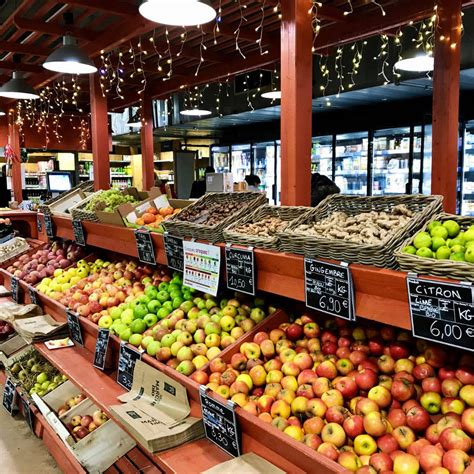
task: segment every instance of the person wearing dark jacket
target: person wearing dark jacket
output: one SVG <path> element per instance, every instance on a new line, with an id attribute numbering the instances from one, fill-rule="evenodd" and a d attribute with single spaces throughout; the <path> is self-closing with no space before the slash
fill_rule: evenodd
<path id="1" fill-rule="evenodd" d="M 215 173 L 215 169 L 211 166 L 207 166 L 205 170 L 205 175 L 203 180 L 198 180 L 193 182 L 191 190 L 190 197 L 192 199 L 196 199 L 202 197 L 206 192 L 206 178 L 207 174 L 211 173 Z"/>
<path id="2" fill-rule="evenodd" d="M 322 175 L 318 173 L 314 173 L 311 177 L 311 206 L 314 207 L 324 200 L 327 196 L 340 193 L 340 188 L 331 180 L 326 176 Z"/>

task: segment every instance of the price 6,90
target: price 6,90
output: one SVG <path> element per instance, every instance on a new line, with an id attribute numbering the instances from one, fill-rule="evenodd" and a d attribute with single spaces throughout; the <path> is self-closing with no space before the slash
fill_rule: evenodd
<path id="1" fill-rule="evenodd" d="M 320 308 L 329 312 L 334 313 L 340 314 L 342 311 L 342 306 L 347 309 L 347 301 L 344 301 L 342 305 L 341 306 L 341 302 L 333 297 L 329 296 L 330 297 L 323 295 L 320 297 L 319 304 Z"/>
<path id="2" fill-rule="evenodd" d="M 440 321 L 434 320 L 430 327 L 430 332 L 434 338 L 443 340 L 445 337 L 448 338 L 452 337 L 457 340 L 462 340 L 463 332 L 460 326 L 443 322 L 443 326 L 440 330 L 437 323 Z"/>

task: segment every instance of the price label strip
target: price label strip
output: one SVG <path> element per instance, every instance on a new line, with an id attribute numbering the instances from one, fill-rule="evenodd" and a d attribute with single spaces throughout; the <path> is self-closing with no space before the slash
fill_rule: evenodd
<path id="1" fill-rule="evenodd" d="M 101 370 L 105 370 L 106 359 L 109 341 L 110 335 L 110 331 L 104 328 L 100 328 L 98 332 L 98 336 L 96 342 L 95 354 L 94 359 L 93 366 Z"/>
<path id="2" fill-rule="evenodd" d="M 86 240 L 82 223 L 82 221 L 75 219 L 73 220 L 72 221 L 72 226 L 74 235 L 74 239 L 77 244 L 81 246 L 86 246 Z"/>
<path id="3" fill-rule="evenodd" d="M 12 276 L 11 279 L 11 288 L 12 298 L 15 302 L 19 303 L 20 295 L 20 288 L 19 279 L 16 277 Z"/>
<path id="4" fill-rule="evenodd" d="M 474 287 L 468 284 L 453 284 L 422 278 L 418 278 L 409 274 L 407 280 L 410 312 L 413 336 L 474 352 Z"/>
<path id="5" fill-rule="evenodd" d="M 170 235 L 168 232 L 165 232 L 164 237 L 164 245 L 167 258 L 167 263 L 169 268 L 183 273 L 184 267 L 183 239 L 181 238 Z"/>
<path id="6" fill-rule="evenodd" d="M 67 318 L 67 322 L 71 338 L 73 342 L 81 346 L 84 346 L 81 327 L 80 326 L 79 316 L 71 310 L 66 311 Z"/>
<path id="7" fill-rule="evenodd" d="M 309 258 L 305 258 L 305 286 L 306 306 L 333 316 L 352 321 L 356 321 L 355 310 L 355 301 L 353 283 L 350 269 L 347 264 L 343 264 L 337 265 Z"/>
<path id="8" fill-rule="evenodd" d="M 38 233 L 41 233 L 43 229 L 43 224 L 40 216 L 38 213 L 37 218 L 37 227 Z"/>
<path id="9" fill-rule="evenodd" d="M 201 385 L 199 390 L 203 420 L 205 432 L 207 438 L 233 457 L 238 457 L 241 455 L 240 434 L 235 413 L 235 403 L 231 401 L 224 404 L 216 400 L 208 395 L 208 388 Z"/>
<path id="10" fill-rule="evenodd" d="M 49 239 L 53 239 L 54 238 L 54 234 L 52 218 L 49 214 L 44 214 L 45 229 L 46 231 L 47 236 Z"/>
<path id="11" fill-rule="evenodd" d="M 255 262 L 253 249 L 245 249 L 231 248 L 231 244 L 227 244 L 225 251 L 227 282 L 228 289 L 237 291 L 255 296 L 255 286 L 256 281 L 255 274 Z"/>
<path id="12" fill-rule="evenodd" d="M 7 411 L 12 416 L 16 408 L 16 398 L 17 394 L 16 391 L 16 387 L 12 380 L 8 377 L 6 380 L 3 393 L 3 398 L 2 402 L 3 406 Z"/>
<path id="13" fill-rule="evenodd" d="M 131 347 L 126 345 L 126 343 L 121 343 L 119 357 L 117 375 L 117 382 L 123 387 L 130 391 L 133 383 L 134 368 L 137 361 L 141 360 L 142 354 L 137 350 Z"/>
<path id="14" fill-rule="evenodd" d="M 34 433 L 34 416 L 32 412 L 31 407 L 29 403 L 25 398 L 21 397 L 20 397 L 22 405 L 23 411 L 24 416 L 31 431 Z"/>
<path id="15" fill-rule="evenodd" d="M 28 291 L 31 303 L 37 305 L 38 303 L 38 299 L 36 290 L 32 286 L 28 286 Z"/>
<path id="16" fill-rule="evenodd" d="M 149 231 L 144 229 L 138 229 L 134 231 L 139 260 L 143 263 L 147 264 L 156 265 L 156 261 L 153 242 L 151 235 Z"/>

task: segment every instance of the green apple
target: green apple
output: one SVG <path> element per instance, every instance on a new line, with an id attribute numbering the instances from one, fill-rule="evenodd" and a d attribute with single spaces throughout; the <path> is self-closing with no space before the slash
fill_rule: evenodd
<path id="1" fill-rule="evenodd" d="M 130 328 L 133 334 L 141 334 L 147 329 L 147 325 L 143 319 L 136 319 L 131 323 Z"/>
<path id="2" fill-rule="evenodd" d="M 162 307 L 170 311 L 170 312 L 174 310 L 172 302 L 168 300 L 169 301 L 165 301 L 162 305 Z"/>
<path id="3" fill-rule="evenodd" d="M 152 299 L 147 305 L 148 310 L 151 314 L 152 313 L 156 314 L 159 309 L 161 308 L 161 303 L 156 299 Z"/>
<path id="4" fill-rule="evenodd" d="M 41 372 L 41 373 L 37 375 L 36 379 L 38 384 L 42 384 L 48 380 L 48 376 L 45 372 Z"/>
<path id="5" fill-rule="evenodd" d="M 161 343 L 158 341 L 151 341 L 146 348 L 147 354 L 153 357 L 156 356 L 157 351 L 161 348 Z"/>
<path id="6" fill-rule="evenodd" d="M 134 311 L 130 308 L 123 311 L 120 319 L 121 319 L 122 322 L 127 325 L 130 325 L 131 323 L 134 319 Z"/>
<path id="7" fill-rule="evenodd" d="M 182 292 L 180 290 L 176 289 L 171 290 L 170 288 L 169 294 L 171 299 L 173 299 L 178 297 L 182 297 Z"/>
<path id="8" fill-rule="evenodd" d="M 464 239 L 466 243 L 474 241 L 474 227 L 471 226 L 464 234 Z"/>
<path id="9" fill-rule="evenodd" d="M 111 316 L 109 315 L 105 315 L 101 317 L 98 322 L 98 326 L 101 328 L 109 329 L 113 322 L 113 320 Z"/>
<path id="10" fill-rule="evenodd" d="M 158 287 L 159 291 L 167 291 L 169 284 L 170 283 L 165 282 L 161 282 Z"/>
<path id="11" fill-rule="evenodd" d="M 465 247 L 463 245 L 457 244 L 451 247 L 451 252 L 454 253 L 464 253 L 465 251 Z"/>
<path id="12" fill-rule="evenodd" d="M 147 349 L 150 343 L 155 341 L 153 336 L 146 336 L 142 338 L 141 344 L 143 348 Z"/>
<path id="13" fill-rule="evenodd" d="M 154 285 L 150 285 L 146 287 L 144 291 L 145 295 L 147 295 L 151 300 L 156 299 L 157 293 L 158 295 L 158 291 L 157 287 L 153 286 Z"/>
<path id="14" fill-rule="evenodd" d="M 262 322 L 265 317 L 266 316 L 264 311 L 259 307 L 251 309 L 250 318 L 251 319 L 256 323 Z"/>
<path id="15" fill-rule="evenodd" d="M 435 226 L 430 232 L 431 237 L 439 237 L 443 239 L 445 239 L 449 236 L 447 228 L 443 226 Z"/>
<path id="16" fill-rule="evenodd" d="M 409 245 L 405 247 L 404 247 L 403 251 L 404 253 L 413 254 L 413 255 L 416 254 L 416 247 L 412 246 L 413 245 Z"/>
<path id="17" fill-rule="evenodd" d="M 456 237 L 459 233 L 460 231 L 460 227 L 459 225 L 456 221 L 452 220 L 445 220 L 442 225 L 447 229 L 449 237 L 454 238 L 452 237 Z"/>
<path id="18" fill-rule="evenodd" d="M 134 318 L 143 318 L 147 313 L 148 315 L 148 309 L 146 304 L 142 303 L 141 303 L 137 305 L 136 305 L 133 311 L 134 315 Z"/>
<path id="19" fill-rule="evenodd" d="M 163 290 L 162 290 L 158 292 L 157 296 L 158 302 L 159 300 L 162 304 L 163 303 L 169 300 L 170 296 L 168 292 Z"/>
<path id="20" fill-rule="evenodd" d="M 217 303 L 212 299 L 207 299 L 206 302 L 206 309 L 211 310 L 209 309 L 213 309 L 212 308 L 217 306 Z"/>
<path id="21" fill-rule="evenodd" d="M 215 334 L 220 334 L 221 332 L 221 327 L 218 323 L 212 322 L 208 322 L 205 326 L 204 330 L 206 335 Z"/>
<path id="22" fill-rule="evenodd" d="M 142 339 L 142 335 L 140 334 L 132 334 L 130 337 L 128 342 L 136 347 L 138 347 L 141 345 Z"/>
<path id="23" fill-rule="evenodd" d="M 143 319 L 147 326 L 149 328 L 153 326 L 157 323 L 158 319 L 157 315 L 152 313 L 148 313 Z"/>
<path id="24" fill-rule="evenodd" d="M 220 324 L 222 329 L 227 332 L 230 332 L 235 325 L 235 319 L 230 316 L 223 316 L 220 320 Z"/>
<path id="25" fill-rule="evenodd" d="M 446 246 L 446 242 L 444 238 L 440 237 L 433 237 L 432 242 L 432 249 L 435 253 L 440 247 L 445 246 Z"/>
<path id="26" fill-rule="evenodd" d="M 176 309 L 180 307 L 180 306 L 183 302 L 183 298 L 180 296 L 173 298 L 172 304 L 174 310 L 175 309 Z"/>
<path id="27" fill-rule="evenodd" d="M 186 300 L 180 305 L 180 309 L 182 309 L 186 314 L 194 307 L 194 303 L 191 301 Z"/>
<path id="28" fill-rule="evenodd" d="M 140 296 L 139 296 L 137 300 L 142 304 L 147 305 L 151 300 L 151 298 L 145 294 Z"/>
<path id="29" fill-rule="evenodd" d="M 123 309 L 119 307 L 114 307 L 109 310 L 109 314 L 110 316 L 114 321 L 120 319 L 121 315 L 122 315 Z"/>
<path id="30" fill-rule="evenodd" d="M 180 362 L 176 369 L 178 372 L 186 376 L 190 376 L 196 369 L 192 361 L 186 360 L 181 362 Z"/>
<path id="31" fill-rule="evenodd" d="M 161 340 L 161 343 L 162 347 L 171 347 L 176 341 L 176 337 L 171 334 L 165 334 Z"/>
<path id="32" fill-rule="evenodd" d="M 429 223 L 428 228 L 428 230 L 431 234 L 431 232 L 434 228 L 442 225 L 440 221 L 433 221 Z"/>
<path id="33" fill-rule="evenodd" d="M 126 329 L 122 330 L 119 334 L 120 339 L 124 341 L 128 341 L 132 335 L 132 333 L 131 329 L 127 327 Z"/>
<path id="34" fill-rule="evenodd" d="M 451 249 L 447 246 L 443 246 L 439 248 L 438 248 L 436 252 L 436 258 L 440 260 L 445 260 L 450 258 L 451 253 Z"/>
<path id="35" fill-rule="evenodd" d="M 474 263 L 474 245 L 468 247 L 464 255 L 466 262 L 473 263 Z"/>
<path id="36" fill-rule="evenodd" d="M 463 252 L 460 252 L 456 253 L 452 253 L 450 259 L 450 260 L 455 261 L 463 262 L 467 260 L 465 260 L 465 255 Z"/>
<path id="37" fill-rule="evenodd" d="M 425 247 L 421 247 L 417 250 L 416 254 L 417 256 L 425 258 L 433 258 L 433 253 L 430 248 Z"/>
<path id="38" fill-rule="evenodd" d="M 439 412 L 441 407 L 441 395 L 436 392 L 426 392 L 421 395 L 420 402 L 424 409 L 429 413 L 433 415 Z"/>
<path id="39" fill-rule="evenodd" d="M 158 319 L 162 319 L 166 317 L 170 314 L 171 311 L 166 308 L 163 307 L 159 309 L 157 313 Z"/>
<path id="40" fill-rule="evenodd" d="M 432 243 L 432 240 L 430 234 L 426 232 L 420 232 L 414 236 L 413 244 L 417 249 L 424 248 L 430 248 Z"/>

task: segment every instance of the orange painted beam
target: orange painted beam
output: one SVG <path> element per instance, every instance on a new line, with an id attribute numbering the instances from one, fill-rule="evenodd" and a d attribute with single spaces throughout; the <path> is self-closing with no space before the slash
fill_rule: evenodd
<path id="1" fill-rule="evenodd" d="M 439 22 L 436 30 L 435 63 L 433 78 L 433 118 L 432 129 L 433 133 L 432 154 L 432 193 L 444 195 L 444 208 L 446 212 L 456 213 L 457 189 L 459 108 L 460 68 L 461 33 L 462 27 L 461 12 L 462 0 L 439 0 L 438 5 Z"/>
<path id="2" fill-rule="evenodd" d="M 282 180 L 281 197 L 282 205 L 310 205 L 311 191 L 311 153 L 312 131 L 312 86 L 313 62 L 312 49 L 313 33 L 311 17 L 309 11 L 312 6 L 312 0 L 285 0 L 281 2 L 282 10 L 281 37 L 281 88 L 282 92 L 281 109 L 281 176 Z"/>
<path id="3" fill-rule="evenodd" d="M 21 159 L 20 136 L 20 132 L 18 126 L 14 123 L 14 119 L 12 116 L 9 125 L 9 142 L 12 148 L 16 158 L 13 162 L 11 167 L 12 185 L 14 200 L 20 203 L 23 199 L 21 169 Z"/>
<path id="4" fill-rule="evenodd" d="M 91 128 L 94 176 L 94 186 L 95 190 L 106 189 L 110 189 L 110 173 L 109 150 L 109 136 L 108 127 L 107 100 L 102 94 L 99 76 L 96 74 L 90 76 L 91 119 Z"/>
<path id="5" fill-rule="evenodd" d="M 152 99 L 143 93 L 141 102 L 142 106 L 141 110 L 142 114 L 141 142 L 142 160 L 143 186 L 143 190 L 149 190 L 155 185 L 154 162 L 154 151 L 153 130 Z"/>

